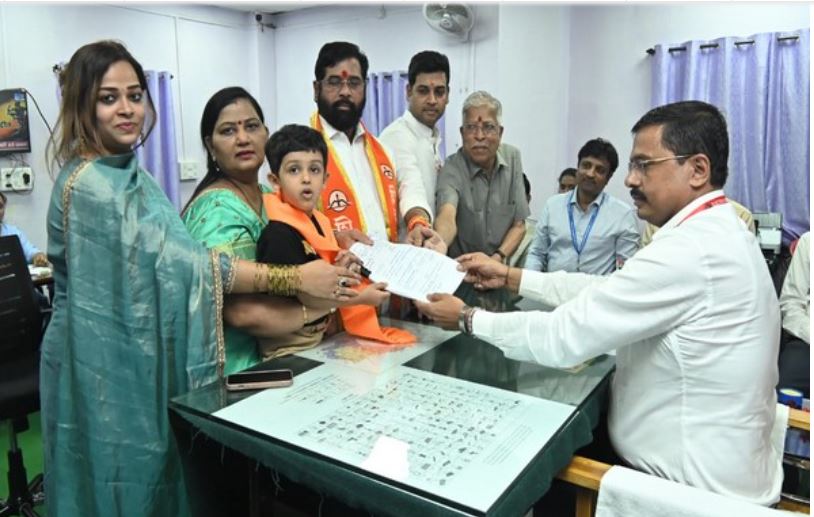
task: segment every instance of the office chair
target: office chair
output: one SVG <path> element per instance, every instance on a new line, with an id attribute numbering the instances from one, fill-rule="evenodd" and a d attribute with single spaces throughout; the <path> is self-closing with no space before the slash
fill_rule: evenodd
<path id="1" fill-rule="evenodd" d="M 34 297 L 34 289 L 18 236 L 0 237 L 0 425 L 8 421 L 11 425 L 8 474 L 9 494 L 5 501 L 0 500 L 0 517 L 12 515 L 37 516 L 32 506 L 43 502 L 41 473 L 28 483 L 22 453 L 17 444 L 17 434 L 28 429 L 27 415 L 40 410 L 39 391 L 39 348 L 43 332 L 41 314 Z"/>

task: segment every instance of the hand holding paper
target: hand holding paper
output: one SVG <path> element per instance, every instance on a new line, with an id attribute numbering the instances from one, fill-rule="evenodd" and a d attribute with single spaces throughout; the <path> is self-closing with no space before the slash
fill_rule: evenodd
<path id="1" fill-rule="evenodd" d="M 458 270 L 458 264 L 455 260 L 429 249 L 403 244 L 393 244 L 384 239 L 375 239 L 371 247 L 356 241 L 350 249 L 362 262 L 367 270 L 371 270 L 370 279 L 376 282 L 386 282 L 390 292 L 415 300 L 425 301 L 430 293 L 442 293 L 451 294 L 457 289 L 464 277 L 464 272 Z"/>

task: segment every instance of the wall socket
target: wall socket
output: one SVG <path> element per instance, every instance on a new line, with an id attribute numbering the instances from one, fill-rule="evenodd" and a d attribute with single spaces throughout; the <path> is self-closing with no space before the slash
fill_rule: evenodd
<path id="1" fill-rule="evenodd" d="M 179 161 L 179 176 L 181 181 L 185 181 L 196 180 L 199 175 L 199 164 L 194 161 Z"/>
<path id="2" fill-rule="evenodd" d="M 32 189 L 33 185 L 33 170 L 29 167 L 9 167 L 0 169 L 0 190 L 5 191 L 27 191 Z"/>

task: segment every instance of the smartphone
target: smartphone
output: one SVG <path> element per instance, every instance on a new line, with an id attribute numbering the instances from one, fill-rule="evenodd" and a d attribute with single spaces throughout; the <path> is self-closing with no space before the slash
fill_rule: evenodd
<path id="1" fill-rule="evenodd" d="M 291 386 L 293 383 L 293 372 L 289 369 L 277 369 L 275 370 L 260 370 L 239 372 L 227 376 L 226 381 L 226 389 L 230 391 L 255 390 L 270 388 Z"/>

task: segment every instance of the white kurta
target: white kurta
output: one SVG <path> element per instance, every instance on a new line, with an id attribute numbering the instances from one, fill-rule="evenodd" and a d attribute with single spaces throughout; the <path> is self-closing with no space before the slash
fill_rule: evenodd
<path id="1" fill-rule="evenodd" d="M 398 164 L 399 189 L 400 195 L 409 195 L 413 192 L 424 192 L 427 207 L 435 208 L 435 193 L 438 175 L 443 163 L 439 150 L 441 138 L 437 128 L 430 128 L 416 119 L 408 109 L 403 115 L 394 121 L 383 130 L 380 136 L 380 141 L 394 151 Z M 429 214 L 433 214 L 434 210 L 430 210 Z"/>
<path id="2" fill-rule="evenodd" d="M 475 335 L 498 346 L 510 358 L 559 367 L 570 366 L 613 349 L 617 349 L 617 369 L 612 387 L 609 430 L 614 449 L 631 465 L 645 472 L 765 506 L 778 500 L 782 480 L 781 453 L 771 446 L 770 437 L 775 413 L 780 312 L 772 281 L 754 235 L 746 230 L 729 204 L 714 206 L 680 222 L 701 204 L 723 193 L 717 190 L 694 201 L 673 217 L 655 235 L 652 244 L 637 252 L 621 270 L 605 278 L 582 274 L 523 272 L 520 294 L 559 308 L 553 311 L 498 314 L 476 311 L 472 324 Z"/>

